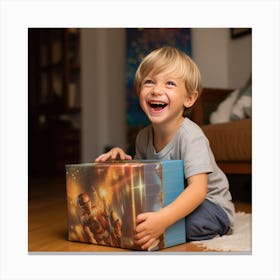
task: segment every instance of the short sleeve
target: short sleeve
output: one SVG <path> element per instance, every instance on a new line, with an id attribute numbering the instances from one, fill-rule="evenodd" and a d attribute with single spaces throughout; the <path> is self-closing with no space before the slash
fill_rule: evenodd
<path id="1" fill-rule="evenodd" d="M 148 127 L 142 129 L 138 134 L 136 138 L 135 145 L 135 154 L 134 159 L 147 159 L 147 147 L 149 139 L 149 134 Z"/>
<path id="2" fill-rule="evenodd" d="M 182 159 L 184 162 L 184 167 L 185 177 L 188 178 L 188 177 L 202 173 L 211 173 L 214 171 L 214 167 L 212 163 L 213 161 L 213 155 L 210 148 L 209 143 L 202 131 L 196 131 L 196 133 L 194 134 L 183 135 L 184 138 L 187 138 L 183 141 L 180 141 L 181 148 L 182 154 Z"/>

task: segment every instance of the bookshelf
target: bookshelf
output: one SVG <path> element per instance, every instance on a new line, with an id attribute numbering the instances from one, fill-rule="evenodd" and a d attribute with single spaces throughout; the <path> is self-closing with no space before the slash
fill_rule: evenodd
<path id="1" fill-rule="evenodd" d="M 76 28 L 29 28 L 28 34 L 28 120 L 29 168 L 29 172 L 33 174 L 45 173 L 44 174 L 65 172 L 65 164 L 70 163 L 80 162 L 80 122 L 81 102 L 80 69 L 80 30 Z"/>

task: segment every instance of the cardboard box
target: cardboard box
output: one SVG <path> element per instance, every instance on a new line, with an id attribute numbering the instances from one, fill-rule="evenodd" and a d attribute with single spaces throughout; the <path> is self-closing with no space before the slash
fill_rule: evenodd
<path id="1" fill-rule="evenodd" d="M 91 163 L 66 165 L 66 179 L 67 195 L 68 217 L 68 240 L 137 250 L 142 249 L 134 243 L 134 230 L 136 226 L 136 216 L 141 213 L 146 212 L 157 211 L 171 202 L 183 191 L 184 187 L 183 164 L 181 160 L 151 161 L 144 160 L 140 161 L 131 160 L 133 161 L 117 161 L 101 163 Z M 167 229 L 165 233 L 148 250 L 157 250 L 186 242 L 185 241 L 185 221 L 182 219 Z"/>

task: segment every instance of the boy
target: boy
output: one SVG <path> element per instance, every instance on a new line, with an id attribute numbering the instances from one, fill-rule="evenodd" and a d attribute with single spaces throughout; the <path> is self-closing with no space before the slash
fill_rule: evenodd
<path id="1" fill-rule="evenodd" d="M 141 245 L 142 249 L 146 249 L 171 225 L 185 216 L 186 228 L 186 241 L 210 239 L 218 235 L 228 234 L 233 227 L 235 214 L 228 183 L 226 176 L 219 168 L 216 163 L 207 139 L 201 129 L 186 116 L 201 93 L 202 88 L 200 72 L 195 63 L 184 53 L 173 47 L 164 47 L 153 51 L 144 58 L 136 72 L 135 79 L 135 84 L 141 107 L 152 123 L 138 133 L 136 141 L 136 152 L 135 159 L 145 159 L 170 160 L 179 159 L 183 160 L 186 186 L 183 192 L 171 203 L 157 212 L 142 213 L 137 216 L 137 225 L 135 231 L 135 239 L 137 244 Z M 101 162 L 109 159 L 113 160 L 118 157 L 124 161 L 133 158 L 120 148 L 113 148 L 112 150 L 98 157 L 96 161 Z"/>

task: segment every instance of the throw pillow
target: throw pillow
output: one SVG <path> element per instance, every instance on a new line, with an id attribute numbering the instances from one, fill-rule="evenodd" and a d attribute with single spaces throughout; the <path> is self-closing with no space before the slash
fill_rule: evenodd
<path id="1" fill-rule="evenodd" d="M 237 89 L 232 92 L 231 92 L 227 98 L 218 105 L 217 110 L 211 113 L 210 116 L 209 120 L 211 124 L 222 123 L 229 122 L 230 120 L 232 110 L 233 106 L 237 99 L 240 93 L 240 91 L 241 90 Z"/>
<path id="2" fill-rule="evenodd" d="M 235 103 L 232 109 L 231 115 L 230 118 L 231 120 L 235 120 L 252 117 L 252 88 L 251 79 L 244 89 L 240 91 L 240 94 Z"/>

